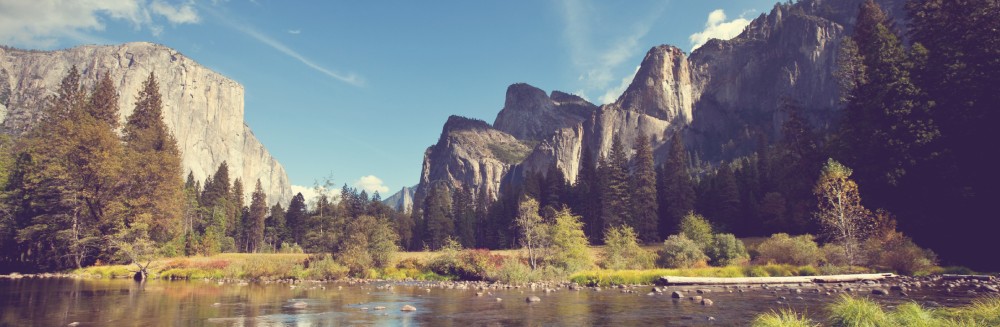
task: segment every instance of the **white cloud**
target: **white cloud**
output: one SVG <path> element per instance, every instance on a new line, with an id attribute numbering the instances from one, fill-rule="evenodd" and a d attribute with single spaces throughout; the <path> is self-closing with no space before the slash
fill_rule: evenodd
<path id="1" fill-rule="evenodd" d="M 174 6 L 159 0 L 154 0 L 151 6 L 153 12 L 166 18 L 171 24 L 178 24 L 199 23 L 200 18 L 190 2 Z"/>
<path id="2" fill-rule="evenodd" d="M 620 93 L 621 86 L 616 84 L 618 80 L 615 76 L 621 65 L 627 62 L 639 52 L 644 50 L 640 45 L 641 39 L 647 35 L 652 25 L 659 17 L 665 7 L 661 6 L 648 11 L 649 15 L 639 18 L 632 27 L 621 35 L 609 39 L 601 44 L 595 45 L 594 40 L 602 39 L 592 33 L 591 27 L 601 11 L 592 9 L 590 4 L 583 0 L 563 0 L 561 13 L 565 21 L 565 28 L 564 33 L 569 49 L 569 55 L 573 64 L 580 72 L 578 79 L 582 84 L 583 88 L 575 93 L 581 94 L 585 91 L 603 94 L 598 100 L 603 101 L 608 98 L 607 94 L 616 92 Z"/>
<path id="3" fill-rule="evenodd" d="M 384 183 L 381 179 L 373 175 L 368 175 L 362 177 L 353 183 L 353 186 L 359 189 L 367 192 L 369 196 L 373 195 L 377 190 L 383 197 L 388 196 L 389 189 Z"/>
<path id="4" fill-rule="evenodd" d="M 710 39 L 728 40 L 739 35 L 751 21 L 741 16 L 731 21 L 726 21 L 726 15 L 722 9 L 717 9 L 710 13 L 706 22 L 704 30 L 690 35 L 689 39 L 692 45 L 691 52 L 695 50 L 706 43 Z"/>
<path id="5" fill-rule="evenodd" d="M 158 18 L 164 18 L 172 24 L 198 23 L 198 15 L 190 1 L 175 6 L 159 0 L 150 4 L 143 0 L 0 0 L 0 42 L 17 46 L 47 48 L 55 47 L 60 39 L 68 38 L 78 42 L 101 40 L 88 35 L 89 32 L 104 31 L 107 20 L 119 20 L 129 22 L 138 30 L 146 27 L 156 36 L 163 28 L 157 24 Z"/>
<path id="6" fill-rule="evenodd" d="M 260 32 L 253 27 L 249 25 L 238 23 L 211 9 L 206 8 L 206 11 L 218 18 L 220 22 L 284 54 L 296 60 L 310 68 L 325 75 L 349 84 L 357 86 L 363 86 L 364 82 L 361 77 L 353 73 L 347 74 L 337 73 L 318 64 L 289 47 L 283 43 Z"/>
<path id="7" fill-rule="evenodd" d="M 608 90 L 599 100 L 603 103 L 610 103 L 616 101 L 624 92 L 628 87 L 634 78 L 640 67 L 641 66 L 636 66 L 636 67 L 632 74 L 622 79 L 620 84 L 616 87 Z"/>
<path id="8" fill-rule="evenodd" d="M 290 34 L 296 35 L 301 33 L 301 30 L 299 29 L 296 29 L 292 30 L 288 30 L 287 32 Z"/>

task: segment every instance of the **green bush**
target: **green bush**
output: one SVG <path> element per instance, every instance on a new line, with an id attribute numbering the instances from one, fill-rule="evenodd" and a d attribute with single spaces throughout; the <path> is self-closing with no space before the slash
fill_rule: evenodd
<path id="1" fill-rule="evenodd" d="M 820 251 L 818 246 L 814 240 L 814 236 L 808 234 L 792 237 L 784 233 L 779 233 L 773 235 L 758 246 L 756 251 L 757 255 L 756 261 L 763 264 L 767 263 L 788 264 L 800 266 L 815 265 L 820 259 Z"/>
<path id="2" fill-rule="evenodd" d="M 537 274 L 526 264 L 519 259 L 514 257 L 506 257 L 503 261 L 501 266 L 497 271 L 494 277 L 495 280 L 502 283 L 513 284 L 522 284 L 534 281 L 538 279 Z"/>
<path id="3" fill-rule="evenodd" d="M 350 271 L 350 269 L 338 263 L 328 254 L 326 254 L 319 258 L 318 260 L 310 259 L 308 268 L 301 271 L 301 278 L 313 280 L 336 280 L 345 278 Z"/>
<path id="4" fill-rule="evenodd" d="M 820 249 L 821 257 L 821 264 L 828 266 L 848 266 L 848 261 L 845 252 L 844 247 L 841 245 L 833 243 L 828 243 L 823 245 Z"/>
<path id="5" fill-rule="evenodd" d="M 580 216 L 575 216 L 568 209 L 564 209 L 556 213 L 551 229 L 551 248 L 550 261 L 554 267 L 567 272 L 572 272 L 592 268 L 594 264 L 593 259 L 590 253 L 588 240 L 583 230 L 583 224 Z"/>
<path id="6" fill-rule="evenodd" d="M 687 268 L 706 265 L 708 258 L 702 251 L 700 246 L 693 241 L 682 235 L 671 235 L 664 242 L 663 246 L 659 252 L 658 265 L 662 267 L 675 268 Z"/>
<path id="7" fill-rule="evenodd" d="M 746 276 L 751 277 L 770 277 L 770 275 L 767 270 L 764 269 L 763 266 L 749 266 L 744 273 Z"/>
<path id="8" fill-rule="evenodd" d="M 712 264 L 716 266 L 725 266 L 737 264 L 743 264 L 749 261 L 749 255 L 743 243 L 732 234 L 716 234 L 713 239 L 712 246 L 707 249 L 707 254 L 710 259 Z"/>
<path id="9" fill-rule="evenodd" d="M 638 244 L 636 235 L 634 231 L 630 226 L 623 225 L 621 226 L 609 228 L 606 232 L 604 237 L 605 249 L 605 257 L 603 263 L 605 268 L 617 270 L 626 269 L 649 269 L 654 267 L 656 258 L 655 254 L 645 250 Z"/>
<path id="10" fill-rule="evenodd" d="M 682 218 L 680 224 L 680 234 L 693 241 L 697 244 L 702 251 L 706 251 L 712 244 L 713 236 L 713 229 L 710 223 L 702 216 L 693 212 L 690 212 Z"/>

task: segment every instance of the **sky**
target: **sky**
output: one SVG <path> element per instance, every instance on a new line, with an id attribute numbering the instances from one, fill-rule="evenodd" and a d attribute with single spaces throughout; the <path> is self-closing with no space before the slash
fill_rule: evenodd
<path id="1" fill-rule="evenodd" d="M 437 140 L 448 115 L 472 117 L 492 123 L 503 105 L 507 85 L 524 82 L 549 92 L 556 90 L 577 94 L 597 104 L 612 102 L 625 90 L 647 50 L 661 44 L 672 44 L 688 52 L 712 38 L 728 39 L 738 35 L 751 20 L 773 8 L 775 0 L 618 0 L 350 1 L 238 0 L 0 0 L 0 44 L 28 49 L 55 50 L 86 44 L 115 44 L 138 41 L 161 43 L 245 86 L 245 120 L 259 140 L 285 166 L 294 190 L 310 197 L 312 187 L 329 179 L 336 187 L 345 184 L 387 197 L 404 187 L 418 184 L 424 151 Z"/>

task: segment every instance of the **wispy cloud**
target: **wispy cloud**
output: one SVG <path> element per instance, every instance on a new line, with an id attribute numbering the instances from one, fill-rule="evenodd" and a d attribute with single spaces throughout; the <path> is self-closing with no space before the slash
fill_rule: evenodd
<path id="1" fill-rule="evenodd" d="M 737 18 L 727 22 L 726 15 L 722 9 L 718 9 L 713 11 L 709 14 L 703 30 L 688 36 L 692 46 L 691 50 L 692 52 L 700 47 L 711 39 L 729 40 L 739 35 L 751 21 L 743 17 L 746 13 Z"/>
<path id="2" fill-rule="evenodd" d="M 622 78 L 620 84 L 616 87 L 610 89 L 605 92 L 603 96 L 601 96 L 600 101 L 603 103 L 610 103 L 616 101 L 625 91 L 631 83 L 634 78 L 640 67 L 636 65 L 636 67 L 632 74 Z"/>
<path id="3" fill-rule="evenodd" d="M 639 42 L 648 34 L 652 25 L 661 15 L 665 7 L 661 5 L 651 9 L 646 16 L 642 17 L 620 35 L 611 38 L 606 42 L 595 42 L 596 36 L 591 28 L 601 13 L 585 0 L 562 0 L 560 9 L 565 22 L 564 36 L 568 45 L 571 61 L 579 72 L 578 78 L 583 88 L 574 93 L 579 94 L 590 93 L 603 94 L 598 100 L 608 103 L 614 101 L 624 90 L 618 82 L 620 77 L 616 77 L 622 66 L 643 49 Z"/>
<path id="4" fill-rule="evenodd" d="M 27 47 L 50 48 L 58 45 L 59 40 L 66 38 L 79 42 L 105 41 L 87 34 L 97 31 L 104 31 L 106 20 L 116 20 L 130 22 L 136 30 L 148 29 L 155 37 L 163 31 L 161 24 L 163 19 L 174 25 L 198 23 L 199 16 L 191 0 L 181 1 L 154 0 L 151 4 L 145 0 L 116 0 L 94 1 L 62 0 L 0 0 L 0 43 Z"/>
<path id="5" fill-rule="evenodd" d="M 255 28 L 249 25 L 236 22 L 230 19 L 221 13 L 212 9 L 205 10 L 217 18 L 221 23 L 254 39 L 259 42 L 280 52 L 298 61 L 304 65 L 318 72 L 330 77 L 355 86 L 364 86 L 365 83 L 361 77 L 353 73 L 343 74 L 329 69 L 320 65 L 289 47 L 283 43 L 259 31 Z"/>
<path id="6" fill-rule="evenodd" d="M 290 34 L 297 35 L 301 33 L 301 30 L 297 29 L 292 29 L 294 30 L 288 30 L 287 32 Z"/>

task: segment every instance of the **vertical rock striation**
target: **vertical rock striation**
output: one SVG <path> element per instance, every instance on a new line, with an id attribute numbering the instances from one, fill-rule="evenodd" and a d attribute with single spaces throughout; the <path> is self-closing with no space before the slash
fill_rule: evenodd
<path id="1" fill-rule="evenodd" d="M 0 71 L 10 87 L 8 100 L 0 106 L 0 122 L 4 132 L 17 135 L 27 131 L 39 118 L 47 96 L 53 94 L 70 67 L 74 65 L 80 69 L 84 88 L 91 88 L 97 79 L 98 74 L 110 74 L 119 92 L 120 121 L 124 124 L 125 119 L 133 110 L 138 91 L 151 72 L 155 74 L 160 84 L 164 107 L 163 112 L 165 122 L 176 138 L 182 154 L 182 163 L 185 174 L 189 171 L 200 181 L 211 174 L 223 160 L 229 164 L 230 176 L 242 179 L 246 186 L 260 180 L 270 203 L 288 203 L 292 195 L 287 175 L 281 164 L 272 156 L 244 122 L 244 89 L 240 84 L 202 66 L 174 50 L 158 44 L 138 42 L 111 46 L 84 46 L 58 51 L 34 51 L 0 48 Z"/>

